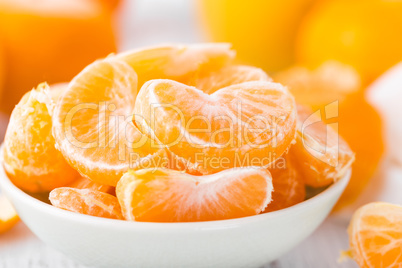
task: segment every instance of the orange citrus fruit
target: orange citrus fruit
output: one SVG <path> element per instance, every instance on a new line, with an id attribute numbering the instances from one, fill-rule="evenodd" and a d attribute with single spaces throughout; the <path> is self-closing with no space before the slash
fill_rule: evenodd
<path id="1" fill-rule="evenodd" d="M 335 208 L 337 210 L 354 202 L 359 195 L 364 189 L 370 179 L 376 170 L 383 153 L 382 122 L 379 115 L 372 106 L 368 104 L 363 93 L 360 89 L 360 79 L 358 74 L 349 66 L 335 62 L 327 62 L 315 70 L 310 70 L 304 67 L 294 67 L 280 73 L 274 77 L 276 81 L 280 82 L 289 87 L 297 102 L 308 106 L 315 110 L 319 109 L 323 112 L 328 115 L 328 119 L 322 116 L 323 121 L 335 126 L 338 132 L 347 142 L 356 155 L 355 161 L 352 165 L 352 176 L 348 185 Z M 336 120 L 337 124 L 333 124 Z"/>
<path id="2" fill-rule="evenodd" d="M 113 11 L 118 8 L 122 1 L 123 0 L 98 0 L 105 8 L 111 11 Z"/>
<path id="3" fill-rule="evenodd" d="M 229 65 L 222 68 L 217 71 L 210 73 L 203 77 L 200 77 L 195 81 L 194 86 L 199 89 L 206 93 L 211 94 L 216 91 L 220 89 L 231 85 L 238 84 L 245 82 L 254 81 L 272 81 L 272 79 L 261 69 L 255 67 L 242 65 Z"/>
<path id="4" fill-rule="evenodd" d="M 336 61 L 328 61 L 325 62 L 317 68 L 311 70 L 303 66 L 294 66 L 277 73 L 273 76 L 274 80 L 279 82 L 289 87 L 289 89 L 296 99 L 297 103 L 311 107 L 314 109 L 318 109 L 335 101 L 342 102 L 348 95 L 356 92 L 360 89 L 361 83 L 359 75 L 354 68 Z"/>
<path id="5" fill-rule="evenodd" d="M 176 155 L 187 161 L 187 164 L 203 174 L 209 174 L 233 167 L 254 166 L 265 166 L 272 162 L 286 151 L 294 139 L 296 120 L 296 107 L 293 97 L 282 85 L 265 81 L 254 81 L 230 86 L 219 90 L 209 95 L 196 88 L 175 81 L 160 79 L 147 82 L 142 88 L 137 97 L 134 113 L 140 117 L 136 124 L 141 125 L 144 131 L 148 131 L 149 135 L 165 146 Z"/>
<path id="6" fill-rule="evenodd" d="M 98 183 L 114 186 L 126 170 L 142 159 L 157 152 L 151 148 L 148 137 L 142 134 L 132 122 L 132 113 L 137 92 L 137 74 L 127 63 L 113 58 L 106 59 L 97 61 L 88 66 L 70 82 L 69 86 L 60 99 L 54 111 L 53 124 L 53 132 L 57 146 L 68 162 L 84 176 Z"/>
<path id="7" fill-rule="evenodd" d="M 88 0 L 62 0 L 58 1 L 48 0 L 37 1 L 27 0 L 2 0 L 0 4 L 0 31 L 7 69 L 7 74 L 5 78 L 5 88 L 1 100 L 1 109 L 9 114 L 22 95 L 42 81 L 53 83 L 68 81 L 83 68 L 88 64 L 98 58 L 103 57 L 116 50 L 115 40 L 110 11 L 106 11 L 98 1 Z"/>
<path id="8" fill-rule="evenodd" d="M 4 195 L 0 194 L 0 234 L 4 233 L 11 229 L 19 220 L 19 218 L 16 211 L 15 210 L 12 205 Z"/>
<path id="9" fill-rule="evenodd" d="M 101 192 L 108 193 L 114 195 L 115 191 L 115 188 L 111 186 L 107 185 L 100 184 L 92 181 L 84 177 L 81 177 L 68 186 L 69 188 L 80 189 L 86 189 L 93 190 Z"/>
<path id="10" fill-rule="evenodd" d="M 5 56 L 3 50 L 3 45 L 0 37 L 0 99 L 3 92 L 3 91 L 5 75 L 6 68 L 5 63 Z"/>
<path id="11" fill-rule="evenodd" d="M 4 167 L 6 172 L 14 184 L 25 191 L 34 192 L 44 192 L 49 191 L 57 187 L 65 186 L 73 181 L 78 177 L 78 173 L 68 165 L 61 153 L 55 147 L 55 141 L 52 135 L 52 121 L 49 111 L 54 104 L 51 98 L 46 84 L 41 84 L 37 88 L 25 94 L 12 113 L 5 137 L 3 150 L 4 154 Z"/>
<path id="12" fill-rule="evenodd" d="M 138 49 L 118 54 L 116 57 L 128 63 L 134 69 L 138 76 L 138 85 L 139 89 L 146 81 L 153 79 L 171 79 L 188 84 L 194 83 L 196 78 L 218 70 L 232 61 L 235 55 L 234 51 L 230 49 L 231 45 L 224 43 L 207 43 L 203 44 L 183 45 L 172 45 L 158 46 Z"/>
<path id="13" fill-rule="evenodd" d="M 274 190 L 272 194 L 272 202 L 268 205 L 264 211 L 265 212 L 275 211 L 289 207 L 299 203 L 305 200 L 306 196 L 306 191 L 304 182 L 301 176 L 298 172 L 293 163 L 289 155 L 284 156 L 283 166 L 279 164 L 280 160 L 276 162 L 274 168 L 270 168 L 269 170 L 272 176 L 272 181 Z"/>
<path id="14" fill-rule="evenodd" d="M 213 41 L 224 42 L 230 42 L 238 52 L 238 58 L 239 62 L 256 66 L 270 72 L 277 71 L 294 63 L 295 58 L 294 47 L 295 40 L 300 23 L 304 15 L 314 0 L 256 0 L 252 1 L 234 0 L 199 0 L 199 9 L 201 12 L 202 21 L 205 26 L 207 34 Z"/>
<path id="15" fill-rule="evenodd" d="M 52 205 L 59 208 L 77 213 L 100 217 L 115 219 L 122 219 L 121 211 L 119 203 L 116 197 L 112 195 L 94 190 L 88 189 L 77 189 L 66 187 L 60 187 L 62 188 L 57 188 L 51 191 L 49 197 Z"/>
<path id="16" fill-rule="evenodd" d="M 351 150 L 348 145 L 338 134 L 338 133 L 329 126 L 324 124 L 319 113 L 312 113 L 311 110 L 299 104 L 298 109 L 298 122 L 296 142 L 290 149 L 289 153 L 297 160 L 297 168 L 301 174 L 306 184 L 313 187 L 322 187 L 330 184 L 338 179 L 345 174 L 346 170 L 350 167 L 354 160 L 354 154 Z"/>
<path id="17" fill-rule="evenodd" d="M 402 267 L 402 206 L 378 202 L 368 204 L 362 207 L 355 212 L 348 229 L 350 245 L 351 249 L 348 253 L 359 265 L 362 268 L 377 268 L 384 267 L 395 268 Z"/>
<path id="18" fill-rule="evenodd" d="M 394 31 L 402 28 L 402 1 L 362 0 L 353 1 L 345 0 L 336 1 L 319 1 L 305 17 L 305 19 L 301 24 L 296 44 L 297 57 L 300 63 L 313 68 L 328 60 L 337 60 L 352 66 L 361 74 L 364 84 L 368 83 L 400 61 L 402 57 L 402 36 Z"/>
<path id="19" fill-rule="evenodd" d="M 243 217 L 260 214 L 271 200 L 272 184 L 271 176 L 268 170 L 254 167 L 250 168 L 229 169 L 212 175 L 202 176 L 195 176 L 181 172 L 168 169 L 146 169 L 127 172 L 118 183 L 116 190 L 117 196 L 121 205 L 123 214 L 126 220 L 153 222 L 185 222 L 219 220 Z"/>

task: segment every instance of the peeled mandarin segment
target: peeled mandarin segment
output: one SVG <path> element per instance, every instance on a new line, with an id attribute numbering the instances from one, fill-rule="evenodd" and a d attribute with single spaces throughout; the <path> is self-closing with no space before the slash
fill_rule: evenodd
<path id="1" fill-rule="evenodd" d="M 6 172 L 14 184 L 25 191 L 34 192 L 43 192 L 50 191 L 55 188 L 67 185 L 78 178 L 78 173 L 68 165 L 61 153 L 55 147 L 55 141 L 52 135 L 52 122 L 48 108 L 53 104 L 49 94 L 47 85 L 41 84 L 37 88 L 25 94 L 12 113 L 5 137 L 3 150 L 4 156 L 4 167 Z"/>
<path id="2" fill-rule="evenodd" d="M 178 44 L 139 49 L 122 53 L 117 55 L 118 58 L 125 61 L 135 70 L 138 75 L 138 84 L 140 88 L 146 81 L 153 79 L 172 79 L 187 84 L 192 84 L 197 76 L 202 76 L 210 72 L 218 70 L 230 62 L 235 57 L 235 52 L 230 49 L 231 45 L 226 43 L 206 43 L 204 44 L 182 45 Z"/>
<path id="3" fill-rule="evenodd" d="M 249 82 L 235 85 L 221 89 L 210 95 L 192 87 L 170 80 L 153 80 L 145 83 L 138 94 L 134 112 L 141 118 L 135 123 L 142 126 L 155 139 L 169 148 L 169 150 L 187 162 L 189 166 L 203 174 L 214 173 L 228 168 L 250 166 L 263 166 L 267 165 L 283 154 L 291 144 L 294 138 L 296 123 L 296 108 L 294 100 L 290 93 L 284 87 L 279 84 L 263 81 Z"/>
<path id="4" fill-rule="evenodd" d="M 0 0 L 0 34 L 6 55 L 7 73 L 5 80 L 5 90 L 0 102 L 2 111 L 9 113 L 25 92 L 44 80 L 50 83 L 69 81 L 89 63 L 116 50 L 115 38 L 112 26 L 111 14 L 102 8 L 100 1 L 88 0 L 43 0 L 39 1 L 27 0 Z"/>
<path id="5" fill-rule="evenodd" d="M 231 85 L 238 84 L 245 82 L 254 81 L 272 81 L 272 79 L 261 69 L 255 67 L 242 65 L 230 65 L 226 66 L 215 72 L 210 73 L 203 77 L 196 79 L 194 86 L 199 89 L 200 89 L 206 93 L 211 94 L 216 91 L 220 89 Z"/>
<path id="6" fill-rule="evenodd" d="M 365 205 L 356 211 L 350 223 L 348 230 L 351 250 L 350 254 L 362 268 L 393 267 L 397 268 L 402 266 L 402 208 L 401 206 L 378 202 Z"/>
<path id="7" fill-rule="evenodd" d="M 114 58 L 109 58 L 92 63 L 88 66 L 71 81 L 68 88 L 59 101 L 54 111 L 53 124 L 53 133 L 58 147 L 68 162 L 84 176 L 98 183 L 114 186 L 123 174 L 129 167 L 134 168 L 141 159 L 149 156 L 156 152 L 151 146 L 149 138 L 141 133 L 139 129 L 132 123 L 132 113 L 137 92 L 137 76 L 134 70 L 127 64 Z"/>
<path id="8" fill-rule="evenodd" d="M 115 188 L 111 186 L 107 185 L 100 184 L 92 181 L 84 177 L 81 177 L 81 178 L 73 182 L 72 184 L 68 185 L 68 187 L 78 189 L 86 189 L 93 190 L 101 192 L 108 193 L 113 195 L 115 192 Z"/>
<path id="9" fill-rule="evenodd" d="M 311 70 L 301 66 L 295 66 L 275 74 L 274 76 L 274 80 L 287 86 L 299 104 L 310 106 L 314 108 L 318 108 L 323 105 L 327 105 L 334 101 L 342 102 L 348 95 L 358 91 L 361 83 L 359 75 L 351 66 L 335 61 L 327 61 L 318 67 L 317 69 Z"/>
<path id="10" fill-rule="evenodd" d="M 118 198 L 122 208 L 123 216 L 128 220 L 150 222 L 186 222 L 220 220 L 236 218 L 260 214 L 271 200 L 272 184 L 270 172 L 264 168 L 249 168 L 229 169 L 216 174 L 205 176 L 194 176 L 184 173 L 167 169 L 148 169 L 127 172 L 118 183 L 116 190 Z"/>
<path id="11" fill-rule="evenodd" d="M 351 148 L 356 154 L 356 160 L 352 165 L 352 175 L 348 185 L 335 207 L 336 211 L 354 202 L 359 195 L 364 189 L 376 170 L 384 149 L 382 133 L 382 123 L 379 115 L 372 106 L 368 104 L 363 93 L 359 88 L 361 83 L 360 77 L 353 68 L 347 65 L 332 61 L 324 63 L 315 70 L 310 70 L 304 67 L 293 67 L 274 76 L 275 80 L 289 87 L 297 102 L 311 107 L 315 110 L 322 109 L 327 115 L 332 114 L 337 115 L 338 129 L 338 133 L 347 141 Z M 333 123 L 335 118 L 329 117 L 327 121 L 324 117 L 323 122 Z M 339 106 L 331 105 L 339 102 Z M 330 110 L 337 109 L 332 112 Z"/>
<path id="12" fill-rule="evenodd" d="M 322 187 L 331 184 L 345 174 L 346 170 L 351 166 L 354 160 L 354 154 L 351 150 L 348 145 L 330 126 L 326 125 L 322 122 L 320 117 L 313 113 L 306 107 L 298 105 L 298 113 L 299 119 L 296 139 L 296 143 L 290 149 L 289 154 L 297 160 L 297 168 L 301 174 L 306 184 L 313 187 Z"/>
<path id="13" fill-rule="evenodd" d="M 272 176 L 273 186 L 274 190 L 272 194 L 272 201 L 266 208 L 263 212 L 269 212 L 278 210 L 286 208 L 292 206 L 301 202 L 305 200 L 306 196 L 306 192 L 305 185 L 301 176 L 296 169 L 289 156 L 285 156 L 284 160 L 282 165 L 276 164 L 274 168 L 270 168 L 269 170 Z"/>
<path id="14" fill-rule="evenodd" d="M 0 194 L 0 234 L 4 233 L 12 228 L 19 220 L 19 218 L 16 211 L 15 210 L 12 205 L 5 196 Z"/>
<path id="15" fill-rule="evenodd" d="M 53 206 L 69 211 L 92 216 L 115 219 L 123 219 L 121 213 L 120 206 L 116 197 L 109 194 L 89 189 L 77 189 L 65 187 L 55 189 L 50 193 L 49 198 Z"/>

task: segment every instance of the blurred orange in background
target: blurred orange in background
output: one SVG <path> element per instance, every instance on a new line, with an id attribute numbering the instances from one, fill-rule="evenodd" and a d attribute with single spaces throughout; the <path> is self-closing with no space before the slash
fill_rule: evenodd
<path id="1" fill-rule="evenodd" d="M 5 68 L 3 88 L 0 101 L 2 112 L 10 113 L 14 106 L 25 92 L 29 91 L 39 83 L 45 81 L 52 83 L 68 81 L 82 69 L 97 58 L 104 57 L 116 50 L 115 36 L 112 26 L 112 12 L 109 8 L 105 8 L 105 3 L 116 5 L 118 1 L 113 0 L 43 0 L 39 1 L 27 0 L 0 0 L 0 39 L 3 46 L 3 53 Z"/>
<path id="2" fill-rule="evenodd" d="M 337 131 L 347 142 L 356 155 L 355 161 L 352 165 L 352 176 L 348 185 L 335 208 L 335 210 L 339 210 L 344 207 L 353 203 L 363 191 L 374 174 L 381 159 L 384 149 L 382 133 L 382 121 L 376 110 L 368 103 L 364 97 L 364 90 L 361 86 L 360 77 L 356 71 L 350 66 L 334 61 L 330 61 L 324 63 L 314 70 L 310 70 L 304 67 L 298 66 L 293 67 L 278 73 L 274 76 L 274 80 L 282 83 L 288 87 L 295 97 L 297 102 L 309 106 L 314 110 L 321 110 L 322 119 L 325 123 L 330 124 L 337 123 Z"/>
<path id="3" fill-rule="evenodd" d="M 215 1 L 211 0 L 199 0 L 203 25 L 213 41 L 232 42 L 241 60 L 260 67 L 274 74 L 274 80 L 289 86 L 297 101 L 316 109 L 321 109 L 333 101 L 339 100 L 338 113 L 328 123 L 338 122 L 339 132 L 356 153 L 356 160 L 353 166 L 352 180 L 335 209 L 339 209 L 355 201 L 376 171 L 383 152 L 382 121 L 376 110 L 365 99 L 363 93 L 368 84 L 396 63 L 402 60 L 402 36 L 399 32 L 402 28 L 402 1 L 370 0 L 325 0 L 320 1 L 308 0 L 287 0 L 283 1 L 263 0 L 250 1 L 230 0 Z"/>
<path id="4" fill-rule="evenodd" d="M 372 0 L 330 0 L 326 1 L 319 1 L 307 15 L 301 26 L 296 45 L 298 62 L 313 68 L 328 60 L 334 59 L 353 66 L 360 74 L 365 85 L 371 82 L 377 77 L 397 63 L 402 60 L 402 1 Z"/>
<path id="5" fill-rule="evenodd" d="M 203 21 L 206 26 L 207 33 L 212 41 L 225 42 L 229 42 L 233 44 L 233 48 L 237 51 L 237 56 L 241 62 L 262 68 L 269 72 L 277 71 L 294 63 L 295 58 L 294 53 L 294 48 L 295 38 L 300 23 L 304 15 L 310 6 L 315 0 L 256 0 L 252 1 L 236 0 L 198 0 L 201 12 L 201 16 Z"/>

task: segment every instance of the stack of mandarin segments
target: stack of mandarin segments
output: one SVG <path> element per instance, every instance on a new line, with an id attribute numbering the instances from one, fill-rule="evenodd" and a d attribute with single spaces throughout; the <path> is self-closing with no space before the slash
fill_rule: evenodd
<path id="1" fill-rule="evenodd" d="M 70 83 L 49 86 L 43 83 L 25 95 L 13 111 L 3 146 L 4 168 L 12 182 L 24 191 L 35 193 L 49 193 L 50 201 L 55 207 L 92 216 L 148 222 L 188 222 L 230 219 L 268 213 L 298 204 L 306 199 L 306 187 L 326 187 L 342 177 L 354 161 L 354 154 L 335 130 L 324 124 L 318 115 L 298 104 L 285 86 L 275 82 L 260 68 L 233 64 L 235 53 L 227 43 L 208 43 L 189 45 L 168 45 L 134 50 L 95 61 L 79 73 Z"/>

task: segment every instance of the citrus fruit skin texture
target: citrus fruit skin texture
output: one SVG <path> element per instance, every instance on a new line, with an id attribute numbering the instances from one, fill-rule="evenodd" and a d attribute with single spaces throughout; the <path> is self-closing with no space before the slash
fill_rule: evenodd
<path id="1" fill-rule="evenodd" d="M 3 150 L 4 156 L 4 167 L 6 172 L 14 184 L 25 191 L 34 192 L 44 192 L 49 191 L 57 187 L 64 186 L 78 178 L 78 173 L 72 168 L 67 163 L 60 152 L 55 147 L 55 141 L 52 135 L 52 122 L 49 110 L 54 104 L 50 96 L 48 85 L 42 84 L 37 88 L 25 94 L 12 113 L 5 137 Z"/>
<path id="2" fill-rule="evenodd" d="M 354 160 L 354 154 L 347 144 L 338 134 L 338 133 L 329 126 L 325 125 L 316 114 L 312 114 L 311 110 L 298 104 L 298 123 L 296 139 L 296 143 L 290 148 L 289 153 L 293 158 L 298 160 L 296 165 L 306 184 L 313 187 L 320 187 L 327 186 L 343 176 Z"/>
<path id="3" fill-rule="evenodd" d="M 376 268 L 383 267 L 396 268 L 402 266 L 402 206 L 385 203 L 377 202 L 368 204 L 362 207 L 355 212 L 348 228 L 350 247 L 349 255 L 363 268 Z"/>
<path id="4" fill-rule="evenodd" d="M 264 211 L 264 213 L 278 210 L 286 208 L 292 206 L 301 202 L 305 200 L 306 196 L 306 192 L 305 185 L 303 179 L 295 167 L 294 160 L 288 154 L 282 158 L 284 158 L 283 165 L 278 165 L 273 168 L 270 168 L 269 170 L 272 176 L 273 186 L 274 190 L 272 194 L 272 202 L 268 205 Z"/>
<path id="5" fill-rule="evenodd" d="M 295 58 L 294 45 L 299 25 L 304 15 L 314 0 L 284 0 L 280 1 L 270 0 L 240 1 L 242 0 L 198 0 L 202 21 L 205 25 L 207 33 L 211 40 L 219 42 L 229 42 L 233 44 L 234 49 L 238 51 L 238 62 L 245 64 L 250 64 L 264 69 L 269 72 L 277 71 L 286 67 L 294 63 Z"/>
<path id="6" fill-rule="evenodd" d="M 349 95 L 339 106 L 339 134 L 347 141 L 351 148 L 356 154 L 355 162 L 352 165 L 352 175 L 350 181 L 334 209 L 336 211 L 341 209 L 349 204 L 352 204 L 363 191 L 370 180 L 374 175 L 382 158 L 384 150 L 384 139 L 382 131 L 383 123 L 379 114 L 366 100 L 363 92 L 361 91 Z"/>
<path id="7" fill-rule="evenodd" d="M 125 219 L 133 221 L 160 222 L 185 222 L 219 220 L 243 217 L 259 214 L 271 202 L 272 178 L 268 170 L 262 168 L 250 167 L 249 168 L 229 169 L 212 175 L 200 177 L 168 169 L 148 169 L 127 172 L 118 183 L 116 191 Z"/>
<path id="8" fill-rule="evenodd" d="M 190 85 L 194 84 L 196 79 L 218 70 L 229 63 L 234 59 L 235 53 L 231 48 L 231 45 L 226 43 L 203 43 L 199 44 L 187 45 L 175 44 L 136 49 L 116 55 L 117 58 L 124 61 L 134 69 L 138 76 L 138 85 L 139 89 L 146 81 L 153 79 L 170 79 Z"/>
<path id="9" fill-rule="evenodd" d="M 10 202 L 9 201 L 4 195 L 0 194 L 0 234 L 2 234 L 8 231 L 18 223 L 19 219 L 17 213 Z"/>
<path id="10" fill-rule="evenodd" d="M 147 82 L 142 88 L 137 97 L 134 113 L 142 117 L 136 123 L 162 144 L 168 147 L 171 152 L 186 160 L 189 165 L 202 174 L 210 174 L 229 168 L 243 166 L 262 166 L 267 165 L 283 154 L 294 140 L 296 117 L 296 111 L 294 99 L 284 86 L 279 84 L 263 81 L 254 81 L 230 86 L 219 90 L 209 95 L 194 87 L 189 86 L 170 80 L 159 79 Z M 248 130 L 254 128 L 254 132 Z"/>
<path id="11" fill-rule="evenodd" d="M 53 206 L 69 211 L 92 216 L 115 219 L 123 219 L 121 213 L 121 209 L 116 197 L 109 194 L 89 189 L 77 189 L 66 187 L 62 187 L 54 189 L 50 193 L 49 198 Z"/>
<path id="12" fill-rule="evenodd" d="M 298 103 L 311 107 L 313 111 L 321 110 L 323 123 L 331 124 L 334 128 L 356 154 L 355 160 L 352 166 L 352 175 L 348 185 L 337 204 L 334 210 L 339 210 L 348 205 L 352 204 L 363 190 L 374 174 L 381 159 L 384 148 L 382 130 L 382 122 L 378 113 L 366 100 L 361 86 L 360 77 L 353 67 L 333 61 L 324 63 L 316 69 L 309 69 L 300 66 L 292 67 L 275 75 L 274 79 L 287 86 L 295 98 Z"/>
<path id="13" fill-rule="evenodd" d="M 402 38 L 396 29 L 402 29 L 402 1 L 386 1 L 376 0 L 364 1 L 360 0 L 356 1 L 340 0 L 338 1 L 319 1 L 305 17 L 305 20 L 301 24 L 296 44 L 297 58 L 299 63 L 314 68 L 327 60 L 337 60 L 352 66 L 361 74 L 364 86 L 388 69 L 400 61 L 402 57 Z"/>
<path id="14" fill-rule="evenodd" d="M 103 9 L 99 1 L 86 0 L 40 1 L 21 1 L 7 0 L 0 3 L 0 31 L 7 69 L 7 74 L 5 78 L 4 90 L 0 102 L 2 112 L 10 113 L 22 95 L 42 81 L 46 81 L 50 84 L 60 82 L 69 81 L 83 68 L 88 64 L 98 58 L 103 57 L 117 50 L 115 40 L 110 11 Z"/>

